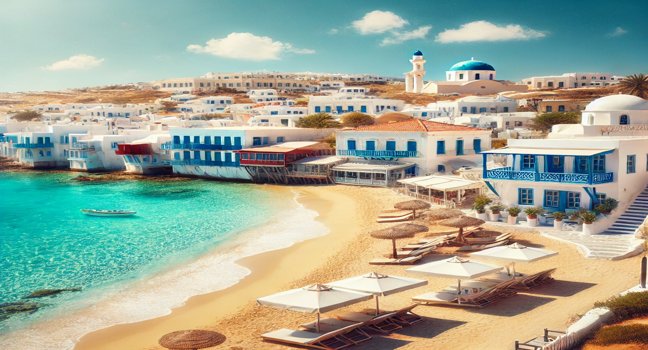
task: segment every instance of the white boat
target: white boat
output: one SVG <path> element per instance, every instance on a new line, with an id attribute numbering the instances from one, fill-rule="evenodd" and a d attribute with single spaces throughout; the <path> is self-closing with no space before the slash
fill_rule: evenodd
<path id="1" fill-rule="evenodd" d="M 81 212 L 87 215 L 92 216 L 114 217 L 118 217 L 131 216 L 136 214 L 136 211 L 124 210 L 108 210 L 86 209 L 81 209 Z"/>

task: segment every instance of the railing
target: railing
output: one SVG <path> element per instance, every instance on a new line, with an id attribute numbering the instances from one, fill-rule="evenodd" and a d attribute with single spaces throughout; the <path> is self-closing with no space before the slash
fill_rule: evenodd
<path id="1" fill-rule="evenodd" d="M 95 150 L 95 146 L 93 146 L 83 143 L 73 143 L 70 145 L 70 149 L 73 150 Z"/>
<path id="2" fill-rule="evenodd" d="M 358 157 L 381 158 L 414 158 L 419 156 L 419 151 L 407 151 L 385 150 L 379 150 L 381 151 L 373 150 L 338 150 L 337 153 L 340 156 L 354 156 Z"/>
<path id="3" fill-rule="evenodd" d="M 18 143 L 13 145 L 14 148 L 25 148 L 29 149 L 44 148 L 53 148 L 54 144 L 52 142 L 49 142 L 45 143 Z"/>
<path id="4" fill-rule="evenodd" d="M 375 186 L 387 186 L 387 181 L 385 180 L 379 180 L 365 179 L 357 178 L 339 177 L 335 177 L 335 182 L 337 183 L 354 184 L 362 185 Z"/>
<path id="5" fill-rule="evenodd" d="M 183 160 L 172 160 L 170 165 L 184 165 L 207 166 L 213 166 L 234 167 L 238 167 L 241 165 L 236 162 L 228 162 L 208 160 L 194 159 L 185 159 Z"/>
<path id="6" fill-rule="evenodd" d="M 238 150 L 242 149 L 242 145 L 230 145 L 212 144 L 190 143 L 181 143 L 179 144 L 165 143 L 161 145 L 161 149 L 166 150 Z"/>
<path id="7" fill-rule="evenodd" d="M 599 184 L 612 182 L 614 177 L 612 172 L 604 173 L 582 174 L 580 173 L 558 173 L 546 172 L 524 171 L 515 171 L 510 167 L 501 167 L 503 168 L 487 169 L 484 179 L 506 180 L 544 182 L 568 183 L 573 184 Z"/>

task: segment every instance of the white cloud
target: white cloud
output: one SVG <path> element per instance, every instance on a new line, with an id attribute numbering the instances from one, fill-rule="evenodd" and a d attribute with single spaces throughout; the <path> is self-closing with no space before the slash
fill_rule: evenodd
<path id="1" fill-rule="evenodd" d="M 628 32 L 627 30 L 621 27 L 616 27 L 613 31 L 607 34 L 608 37 L 616 37 L 624 35 Z"/>
<path id="2" fill-rule="evenodd" d="M 462 25 L 457 29 L 447 29 L 439 33 L 436 37 L 436 41 L 442 43 L 467 42 L 473 42 L 482 41 L 486 42 L 535 39 L 545 37 L 547 33 L 528 28 L 525 28 L 518 24 L 511 24 L 500 26 L 487 21 L 482 20 L 468 23 Z"/>
<path id="3" fill-rule="evenodd" d="M 333 35 L 335 35 L 339 33 L 339 29 L 337 28 L 331 28 L 328 32 L 328 34 Z"/>
<path id="4" fill-rule="evenodd" d="M 74 55 L 66 59 L 55 62 L 49 65 L 41 68 L 45 70 L 53 71 L 70 70 L 86 70 L 100 66 L 104 60 L 103 58 L 98 58 L 94 56 L 83 54 L 77 54 L 79 55 Z"/>
<path id="5" fill-rule="evenodd" d="M 388 11 L 375 10 L 365 14 L 361 19 L 352 22 L 352 27 L 358 31 L 362 35 L 385 33 L 385 32 L 401 28 L 409 23 L 406 20 L 392 12 Z"/>
<path id="6" fill-rule="evenodd" d="M 315 50 L 295 48 L 292 44 L 273 40 L 272 38 L 265 36 L 258 36 L 251 33 L 241 33 L 233 32 L 222 38 L 214 38 L 209 40 L 203 45 L 192 44 L 187 46 L 187 51 L 195 53 L 203 53 L 226 58 L 255 61 L 272 60 L 280 59 L 281 55 L 287 52 L 298 54 L 314 54 Z"/>
<path id="7" fill-rule="evenodd" d="M 401 43 L 405 41 L 417 39 L 424 39 L 427 35 L 432 27 L 431 25 L 425 25 L 413 30 L 401 32 L 395 31 L 391 33 L 391 36 L 386 37 L 381 41 L 380 46 L 384 46 L 397 44 Z"/>

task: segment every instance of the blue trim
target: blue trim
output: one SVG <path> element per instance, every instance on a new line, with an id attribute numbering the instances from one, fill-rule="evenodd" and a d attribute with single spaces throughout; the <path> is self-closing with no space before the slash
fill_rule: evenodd
<path id="1" fill-rule="evenodd" d="M 486 185 L 489 189 L 492 192 L 497 196 L 501 198 L 501 197 L 492 184 L 488 181 L 484 181 Z"/>

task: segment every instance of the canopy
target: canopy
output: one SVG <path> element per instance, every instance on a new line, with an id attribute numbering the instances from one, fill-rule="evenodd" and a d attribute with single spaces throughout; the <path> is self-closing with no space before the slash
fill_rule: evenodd
<path id="1" fill-rule="evenodd" d="M 559 254 L 556 252 L 538 248 L 528 247 L 518 243 L 514 243 L 509 245 L 494 247 L 478 252 L 472 253 L 471 256 L 478 257 L 494 258 L 503 260 L 527 262 L 531 262 Z"/>
<path id="2" fill-rule="evenodd" d="M 315 284 L 306 287 L 293 289 L 257 299 L 258 304 L 277 308 L 307 313 L 318 313 L 327 312 L 345 306 L 373 298 L 370 294 L 343 290 L 320 284 Z"/>
<path id="3" fill-rule="evenodd" d="M 429 176 L 421 176 L 398 180 L 397 182 L 406 185 L 415 186 L 440 191 L 454 191 L 464 189 L 478 189 L 484 186 L 481 181 L 475 181 L 453 176 L 447 176 L 431 175 Z"/>
<path id="4" fill-rule="evenodd" d="M 502 267 L 480 263 L 454 256 L 454 257 L 417 266 L 408 269 L 406 271 L 423 273 L 435 276 L 462 279 L 471 279 L 490 274 L 502 269 Z"/>
<path id="5" fill-rule="evenodd" d="M 591 156 L 611 152 L 615 149 L 577 149 L 561 148 L 559 149 L 543 148 L 509 147 L 503 147 L 505 148 L 493 149 L 481 152 L 483 154 L 518 154 L 541 155 L 551 155 L 574 156 Z"/>

